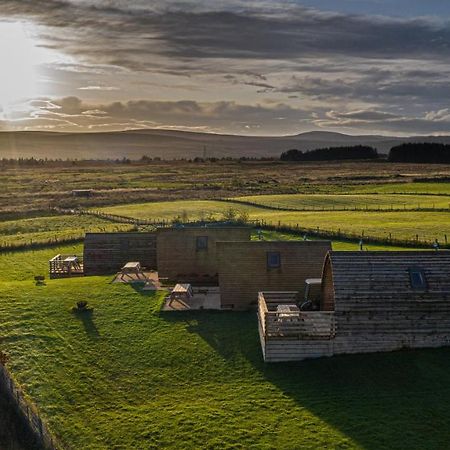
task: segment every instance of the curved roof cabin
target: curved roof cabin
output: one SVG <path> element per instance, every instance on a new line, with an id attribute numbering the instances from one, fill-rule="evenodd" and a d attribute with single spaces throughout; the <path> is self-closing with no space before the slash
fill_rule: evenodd
<path id="1" fill-rule="evenodd" d="M 397 252 L 329 252 L 324 263 L 320 304 L 317 311 L 300 311 L 298 321 L 302 324 L 311 321 L 322 328 L 322 334 L 306 333 L 300 328 L 296 340 L 286 334 L 275 336 L 262 336 L 263 350 L 266 361 L 301 360 L 307 358 L 346 353 L 361 353 L 391 351 L 406 348 L 424 348 L 450 345 L 450 251 L 401 251 Z M 280 317 L 271 319 L 268 311 L 265 324 L 272 329 L 275 322 L 280 330 Z M 323 334 L 324 314 L 329 314 L 330 332 Z M 290 326 L 292 330 L 294 318 L 290 317 Z"/>

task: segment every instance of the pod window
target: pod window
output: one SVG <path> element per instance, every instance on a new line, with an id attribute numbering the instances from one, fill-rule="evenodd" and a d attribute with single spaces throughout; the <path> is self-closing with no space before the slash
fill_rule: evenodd
<path id="1" fill-rule="evenodd" d="M 423 269 L 415 267 L 409 269 L 410 283 L 412 288 L 414 289 L 423 290 L 427 289 L 427 282 L 424 271 Z"/>
<path id="2" fill-rule="evenodd" d="M 198 236 L 196 239 L 196 249 L 197 251 L 202 250 L 207 250 L 208 248 L 208 237 L 206 236 Z"/>
<path id="3" fill-rule="evenodd" d="M 267 252 L 267 268 L 271 269 L 280 268 L 281 266 L 281 257 L 280 252 Z"/>

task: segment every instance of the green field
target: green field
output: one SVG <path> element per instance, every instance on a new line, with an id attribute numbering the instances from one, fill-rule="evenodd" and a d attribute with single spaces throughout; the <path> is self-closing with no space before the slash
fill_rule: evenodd
<path id="1" fill-rule="evenodd" d="M 255 313 L 218 312 L 162 313 L 160 308 L 163 295 L 144 294 L 128 285 L 110 284 L 110 277 L 92 277 L 47 281 L 46 286 L 36 287 L 27 275 L 44 267 L 51 251 L 15 252 L 16 263 L 25 264 L 23 274 L 12 265 L 10 255 L 0 255 L 3 279 L 0 283 L 0 323 L 1 345 L 11 358 L 10 367 L 17 379 L 37 405 L 55 433 L 73 449 L 149 449 L 153 448 L 294 449 L 300 448 L 431 449 L 447 448 L 450 437 L 450 349 L 341 357 L 293 364 L 263 365 Z M 70 308 L 80 299 L 86 299 L 95 309 L 91 315 L 75 315 Z M 53 249 L 59 253 L 68 249 Z"/>
<path id="2" fill-rule="evenodd" d="M 378 209 L 382 210 L 397 209 L 419 209 L 423 208 L 438 209 L 447 209 L 450 213 L 450 196 L 425 195 L 365 194 L 349 194 L 345 195 L 327 194 L 317 194 L 313 195 L 303 194 L 282 194 L 280 195 L 266 195 L 237 197 L 236 200 L 277 208 L 306 209 Z"/>
<path id="3" fill-rule="evenodd" d="M 450 349 L 415 351 L 341 357 L 291 364 L 263 365 L 255 313 L 221 312 L 161 313 L 163 294 L 145 294 L 129 285 L 111 284 L 111 277 L 91 277 L 45 281 L 45 286 L 35 286 L 33 276 L 48 274 L 48 260 L 57 254 L 82 254 L 82 244 L 0 253 L 0 349 L 9 354 L 11 370 L 58 437 L 70 449 L 93 449 L 274 449 L 327 448 L 340 449 L 444 449 L 450 446 Z M 407 211 L 416 208 L 449 208 L 450 183 L 316 184 L 299 181 L 306 166 L 283 166 L 291 175 L 279 184 L 275 178 L 277 169 L 267 185 L 266 168 L 234 165 L 231 177 L 224 168 L 214 167 L 215 177 L 194 167 L 159 167 L 159 173 L 146 166 L 135 173 L 127 168 L 102 169 L 96 186 L 106 190 L 92 199 L 81 199 L 81 204 L 97 209 L 101 204 L 110 204 L 101 211 L 143 219 L 170 221 L 177 217 L 189 221 L 228 218 L 263 219 L 269 223 L 361 234 L 402 239 L 444 240 L 444 234 L 450 235 L 450 212 Z M 85 231 L 109 231 L 132 228 L 90 216 L 53 216 L 0 221 L 0 245 L 58 240 L 82 236 Z M 18 178 L 17 194 L 25 205 L 36 197 L 38 207 L 46 204 L 60 181 L 65 188 L 58 193 L 61 204 L 72 201 L 69 188 L 89 188 L 100 173 L 95 167 L 78 176 L 76 167 L 48 175 L 18 171 L 7 180 L 10 185 Z M 272 207 L 314 208 L 318 211 L 284 211 L 211 200 L 217 184 L 225 186 L 222 197 L 234 197 Z M 172 199 L 167 193 L 190 185 L 189 200 L 153 202 L 153 191 L 161 198 Z M 261 235 L 267 240 L 302 239 L 302 235 L 264 230 Z M 70 310 L 78 300 L 87 300 L 94 309 L 93 314 L 77 315 Z M 358 243 L 333 240 L 333 250 L 358 250 Z M 319 209 L 366 208 L 373 209 L 406 209 L 401 211 L 323 211 Z M 393 250 L 402 248 L 363 244 L 367 250 Z M 334 177 L 332 168 L 317 169 L 321 177 Z M 273 195 L 287 190 L 294 195 Z M 351 166 L 342 176 L 351 176 Z M 253 196 L 253 191 L 271 195 Z M 196 194 L 209 200 L 197 200 Z"/>
<path id="4" fill-rule="evenodd" d="M 51 207 L 73 208 L 78 207 L 97 207 L 155 201 L 224 198 L 252 195 L 301 193 L 308 194 L 366 194 L 375 193 L 386 194 L 397 193 L 437 195 L 442 194 L 450 196 L 450 183 L 442 182 L 450 179 L 450 165 L 396 164 L 385 162 L 356 162 L 352 161 L 324 162 L 313 162 L 298 164 L 279 163 L 272 161 L 223 161 L 196 163 L 185 161 L 154 161 L 150 164 L 119 164 L 115 162 L 86 162 L 46 164 L 31 167 L 5 168 L 0 172 L 0 184 L 6 188 L 0 193 L 0 212 L 29 214 L 31 210 L 45 210 Z M 72 189 L 93 189 L 96 194 L 88 198 L 73 197 Z M 434 180 L 429 182 L 412 183 L 414 180 Z"/>
<path id="5" fill-rule="evenodd" d="M 277 240 L 289 241 L 292 240 L 303 240 L 303 237 L 296 234 L 286 233 L 274 231 L 262 230 L 260 233 L 252 232 L 252 240 L 258 240 L 260 234 L 263 239 L 268 241 Z M 360 249 L 359 243 L 355 242 L 342 241 L 338 240 L 332 240 L 332 249 L 336 251 L 359 251 Z M 412 249 L 398 246 L 369 244 L 364 243 L 362 248 L 366 251 L 387 251 L 408 250 Z"/>
<path id="6" fill-rule="evenodd" d="M 371 212 L 359 211 L 312 211 L 306 212 L 269 210 L 247 205 L 237 205 L 224 202 L 212 201 L 177 201 L 124 205 L 106 208 L 101 211 L 114 214 L 123 215 L 142 219 L 169 220 L 184 214 L 190 220 L 196 220 L 208 218 L 220 219 L 225 217 L 230 208 L 234 209 L 238 216 L 243 213 L 248 214 L 249 219 L 262 219 L 273 224 L 279 223 L 293 226 L 298 225 L 304 228 L 338 231 L 360 235 L 363 231 L 366 236 L 387 238 L 391 232 L 392 238 L 413 240 L 417 234 L 420 240 L 431 242 L 438 239 L 441 243 L 445 242 L 445 235 L 450 236 L 450 213 L 444 212 L 429 212 L 375 211 Z"/>
<path id="7" fill-rule="evenodd" d="M 130 225 L 118 224 L 92 216 L 64 215 L 59 216 L 37 217 L 33 218 L 5 221 L 0 221 L 0 246 L 10 245 L 12 246 L 33 243 L 45 243 L 53 241 L 64 241 L 65 239 L 82 238 L 86 231 L 113 231 L 128 230 L 132 227 Z"/>
<path id="8" fill-rule="evenodd" d="M 367 184 L 345 185 L 345 191 L 352 193 L 367 193 L 390 194 L 420 194 L 443 195 L 450 196 L 450 182 L 409 182 L 405 183 L 391 183 Z M 329 186 L 328 193 L 333 193 L 333 186 Z"/>

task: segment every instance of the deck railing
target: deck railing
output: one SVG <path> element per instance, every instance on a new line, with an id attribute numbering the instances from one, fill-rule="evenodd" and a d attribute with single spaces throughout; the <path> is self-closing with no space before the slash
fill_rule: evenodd
<path id="1" fill-rule="evenodd" d="M 258 316 L 261 330 L 265 339 L 282 338 L 313 339 L 321 339 L 325 340 L 334 338 L 336 331 L 336 325 L 333 311 L 277 311 L 277 305 L 293 305 L 297 304 L 298 292 L 260 292 L 258 299 Z"/>
<path id="2" fill-rule="evenodd" d="M 49 260 L 49 270 L 50 276 L 61 275 L 78 275 L 83 274 L 83 259 L 81 256 L 77 256 L 77 265 L 67 264 L 65 259 L 70 256 L 75 256 L 73 255 L 63 255 L 59 254 Z"/>

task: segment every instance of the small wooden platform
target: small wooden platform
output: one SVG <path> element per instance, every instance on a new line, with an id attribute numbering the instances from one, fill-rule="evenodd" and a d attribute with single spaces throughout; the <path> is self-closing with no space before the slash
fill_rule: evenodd
<path id="1" fill-rule="evenodd" d="M 327 355 L 331 350 L 333 340 L 336 334 L 336 324 L 334 311 L 301 311 L 297 304 L 298 292 L 294 291 L 285 291 L 281 292 L 260 292 L 258 296 L 258 326 L 263 356 L 266 362 L 301 360 L 306 358 Z"/>
<path id="2" fill-rule="evenodd" d="M 64 278 L 84 276 L 83 258 L 81 256 L 73 255 L 63 255 L 59 254 L 49 260 L 49 276 L 51 279 L 60 278 Z"/>

